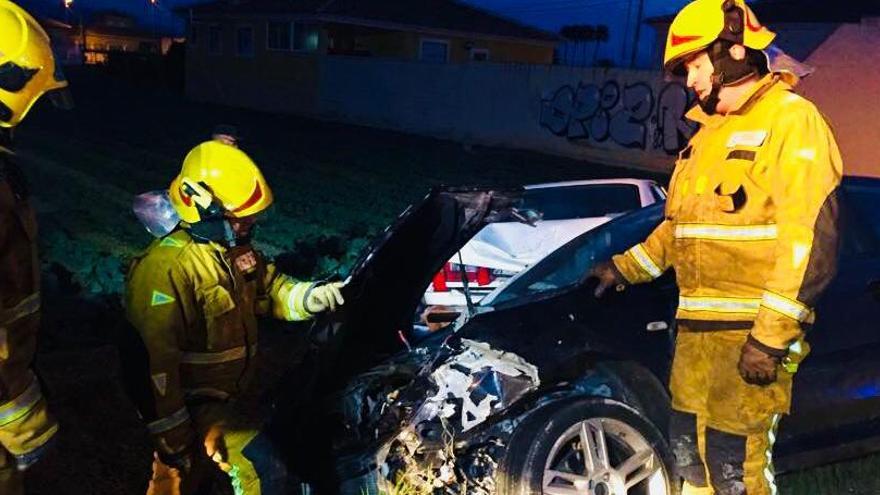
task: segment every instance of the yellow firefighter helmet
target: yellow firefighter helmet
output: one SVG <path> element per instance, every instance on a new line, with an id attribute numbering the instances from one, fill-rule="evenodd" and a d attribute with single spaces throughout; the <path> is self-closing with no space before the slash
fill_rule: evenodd
<path id="1" fill-rule="evenodd" d="M 169 195 L 173 206 L 182 220 L 190 224 L 194 224 L 204 219 L 206 213 L 219 206 L 223 215 L 239 218 L 256 214 L 268 208 L 273 203 L 273 194 L 257 165 L 241 149 L 215 141 L 209 141 L 200 144 L 191 150 L 185 158 L 180 174 L 173 180 L 169 189 Z"/>
<path id="2" fill-rule="evenodd" d="M 760 51 L 767 49 L 773 41 L 776 35 L 760 23 L 754 13 L 746 4 L 744 0 L 694 0 L 683 8 L 676 16 L 670 26 L 664 54 L 664 69 L 675 74 L 683 74 L 682 64 L 689 56 L 708 49 L 716 40 L 724 40 Z"/>
<path id="3" fill-rule="evenodd" d="M 45 93 L 67 87 L 67 82 L 54 59 L 49 37 L 36 20 L 20 7 L 8 0 L 0 0 L 0 127 L 14 127 L 23 119 L 36 101 Z"/>

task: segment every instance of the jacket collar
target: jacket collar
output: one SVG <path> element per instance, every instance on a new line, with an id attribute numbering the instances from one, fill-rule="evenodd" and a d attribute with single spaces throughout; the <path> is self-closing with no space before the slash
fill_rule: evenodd
<path id="1" fill-rule="evenodd" d="M 707 115 L 699 105 L 694 105 L 685 115 L 685 117 L 707 127 L 717 127 L 726 120 L 728 116 L 746 114 L 754 105 L 764 95 L 776 86 L 783 90 L 791 89 L 792 85 L 785 77 L 777 73 L 771 73 L 766 75 L 754 84 L 739 100 L 734 103 L 731 110 L 726 114 Z"/>

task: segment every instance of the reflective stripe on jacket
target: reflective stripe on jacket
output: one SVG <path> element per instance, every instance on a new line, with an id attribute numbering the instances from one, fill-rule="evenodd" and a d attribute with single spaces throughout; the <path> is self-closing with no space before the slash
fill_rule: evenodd
<path id="1" fill-rule="evenodd" d="M 674 267 L 681 293 L 677 317 L 699 328 L 699 322 L 752 322 L 752 336 L 769 347 L 783 349 L 800 340 L 803 325 L 814 321 L 813 305 L 834 274 L 838 243 L 836 191 L 842 177 L 842 161 L 830 127 L 812 103 L 794 93 L 791 86 L 772 73 L 761 80 L 728 114 L 708 116 L 697 106 L 687 114 L 702 125 L 680 156 L 671 180 L 665 219 L 646 240 L 613 259 L 618 269 L 631 284 L 655 279 L 670 267 Z"/>
<path id="2" fill-rule="evenodd" d="M 58 424 L 50 413 L 31 365 L 33 361 L 40 318 L 40 277 L 37 247 L 37 226 L 36 215 L 28 199 L 28 190 L 23 172 L 14 162 L 14 154 L 0 146 L 0 451 L 5 450 L 12 454 L 19 469 L 24 469 L 38 459 L 58 430 Z"/>

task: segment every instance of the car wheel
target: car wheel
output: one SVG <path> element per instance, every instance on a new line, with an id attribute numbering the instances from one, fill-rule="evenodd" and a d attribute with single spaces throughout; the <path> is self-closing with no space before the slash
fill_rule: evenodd
<path id="1" fill-rule="evenodd" d="M 503 464 L 503 493 L 511 495 L 539 494 L 556 495 L 672 495 L 679 493 L 674 481 L 671 452 L 658 428 L 636 410 L 622 403 L 605 399 L 582 399 L 548 405 L 525 419 L 513 434 Z"/>

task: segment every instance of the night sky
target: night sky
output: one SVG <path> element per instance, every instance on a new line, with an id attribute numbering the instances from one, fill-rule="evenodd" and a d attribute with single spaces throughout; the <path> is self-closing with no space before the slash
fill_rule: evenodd
<path id="1" fill-rule="evenodd" d="M 627 63 L 632 50 L 633 30 L 636 22 L 639 0 L 464 0 L 471 4 L 546 30 L 557 32 L 561 26 L 568 24 L 605 24 L 609 27 L 610 39 L 598 50 L 598 57 Z M 112 9 L 129 13 L 137 17 L 144 26 L 152 28 L 160 26 L 169 31 L 182 33 L 181 24 L 171 11 L 174 7 L 201 2 L 192 0 L 161 0 L 157 8 L 150 7 L 148 0 L 74 0 L 74 8 L 89 11 Z M 673 13 L 689 0 L 644 0 L 644 17 L 648 17 Z M 63 18 L 62 0 L 19 0 L 25 7 L 47 15 Z M 653 42 L 653 34 L 650 29 L 643 28 L 640 38 L 641 51 L 647 55 Z"/>

